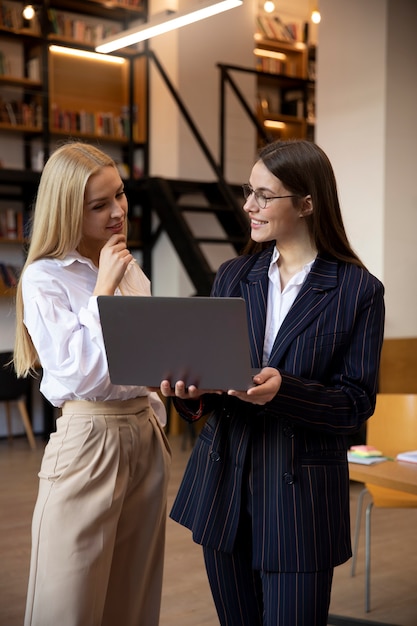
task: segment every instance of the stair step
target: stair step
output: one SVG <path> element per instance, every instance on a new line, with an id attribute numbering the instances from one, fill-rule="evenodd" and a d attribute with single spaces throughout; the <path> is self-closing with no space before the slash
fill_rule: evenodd
<path id="1" fill-rule="evenodd" d="M 160 219 L 160 230 L 164 230 L 169 237 L 199 295 L 209 295 L 215 275 L 214 267 L 218 267 L 224 257 L 229 258 L 233 255 L 233 249 L 238 255 L 246 244 L 249 233 L 249 222 L 246 215 L 242 210 L 243 202 L 240 185 L 229 185 L 224 181 L 208 182 L 165 179 L 157 177 L 148 179 L 145 185 L 146 196 L 143 204 L 154 210 Z"/>
<path id="2" fill-rule="evenodd" d="M 179 210 L 183 212 L 208 213 L 206 214 L 212 213 L 216 214 L 225 213 L 233 213 L 234 211 L 233 207 L 226 205 L 194 205 L 196 204 L 191 205 L 178 203 L 176 205 Z"/>
<path id="3" fill-rule="evenodd" d="M 198 243 L 203 243 L 226 244 L 239 244 L 243 245 L 246 244 L 247 240 L 246 238 L 238 237 L 229 237 L 225 238 L 213 237 L 194 237 L 194 241 Z"/>

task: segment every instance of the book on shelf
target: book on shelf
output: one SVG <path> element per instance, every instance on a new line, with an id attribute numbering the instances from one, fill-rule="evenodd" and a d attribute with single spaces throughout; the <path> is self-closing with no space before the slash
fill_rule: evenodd
<path id="1" fill-rule="evenodd" d="M 2 101 L 0 98 L 0 121 L 7 123 L 13 126 L 18 126 L 20 125 L 36 129 L 40 129 L 42 124 L 42 108 L 39 102 L 34 101 L 30 102 L 14 101 Z"/>
<path id="2" fill-rule="evenodd" d="M 0 262 L 0 268 L 1 286 L 3 289 L 7 289 L 16 287 L 18 282 L 20 270 L 15 266 L 4 262 Z"/>
<path id="3" fill-rule="evenodd" d="M 280 74 L 285 75 L 287 71 L 287 64 L 285 60 L 283 60 L 266 56 L 256 56 L 255 66 L 258 71 L 275 74 Z"/>
<path id="4" fill-rule="evenodd" d="M 41 77 L 40 66 L 40 58 L 37 56 L 30 58 L 27 63 L 27 77 L 31 80 L 36 81 L 40 81 Z"/>
<path id="5" fill-rule="evenodd" d="M 0 237 L 6 239 L 23 241 L 25 234 L 24 212 L 20 210 L 16 210 L 12 208 L 8 208 L 0 211 Z"/>
<path id="6" fill-rule="evenodd" d="M 48 16 L 52 33 L 64 38 L 83 42 L 89 44 L 95 44 L 102 39 L 112 35 L 117 34 L 120 30 L 120 26 L 100 21 L 95 21 L 72 16 L 56 9 L 48 8 Z"/>
<path id="7" fill-rule="evenodd" d="M 280 91 L 271 87 L 269 88 L 265 86 L 258 89 L 257 97 L 259 112 L 263 117 L 265 117 L 270 114 L 275 115 L 279 114 L 281 110 L 281 98 Z"/>
<path id="8" fill-rule="evenodd" d="M 32 20 L 24 20 L 22 13 L 22 5 L 19 3 L 5 1 L 0 1 L 0 27 L 15 30 L 24 30 L 34 34 L 39 34 L 40 30 L 39 21 L 36 14 Z"/>
<path id="9" fill-rule="evenodd" d="M 10 124 L 15 125 L 18 123 L 18 106 L 16 102 L 6 102 L 5 105 L 6 110 L 8 115 Z"/>
<path id="10" fill-rule="evenodd" d="M 7 61 L 3 51 L 1 49 L 0 52 L 0 75 L 4 76 L 5 75 L 7 74 L 6 67 Z"/>
<path id="11" fill-rule="evenodd" d="M 51 113 L 52 129 L 70 132 L 79 132 L 85 134 L 97 135 L 103 137 L 112 137 L 120 139 L 127 139 L 129 135 L 129 116 L 127 115 L 128 107 L 121 107 L 120 114 L 102 111 L 88 112 L 84 110 L 76 111 L 63 110 L 54 102 L 51 107 Z"/>
<path id="12" fill-rule="evenodd" d="M 136 8 L 140 7 L 142 3 L 142 0 L 116 0 L 116 3 L 121 6 L 127 8 L 133 7 Z"/>
<path id="13" fill-rule="evenodd" d="M 302 90 L 290 90 L 285 92 L 283 98 L 281 108 L 281 112 L 284 114 L 299 117 L 299 118 L 304 117 L 304 94 Z"/>
<path id="14" fill-rule="evenodd" d="M 299 27 L 294 24 L 288 25 L 283 22 L 276 14 L 275 16 L 269 15 L 258 15 L 256 19 L 258 31 L 264 38 L 292 43 L 301 40 L 300 36 Z"/>
<path id="15" fill-rule="evenodd" d="M 18 5 L 7 2 L 0 2 L 0 26 L 6 28 L 15 29 L 19 29 L 23 27 L 22 7 Z"/>

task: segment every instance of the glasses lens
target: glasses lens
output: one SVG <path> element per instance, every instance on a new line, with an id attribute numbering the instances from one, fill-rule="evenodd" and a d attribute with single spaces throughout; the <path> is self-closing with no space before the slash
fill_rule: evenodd
<path id="1" fill-rule="evenodd" d="M 257 192 L 256 194 L 255 192 L 255 199 L 257 203 L 259 208 L 263 209 L 265 208 L 267 203 L 267 199 L 261 192 Z"/>
<path id="2" fill-rule="evenodd" d="M 249 185 L 245 184 L 241 186 L 243 187 L 242 188 L 245 201 L 251 195 L 252 191 L 251 187 Z"/>

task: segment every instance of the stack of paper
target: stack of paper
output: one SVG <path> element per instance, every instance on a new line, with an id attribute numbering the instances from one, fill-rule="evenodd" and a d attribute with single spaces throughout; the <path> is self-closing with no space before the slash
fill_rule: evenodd
<path id="1" fill-rule="evenodd" d="M 412 451 L 404 452 L 398 454 L 396 458 L 399 461 L 403 461 L 413 463 L 417 463 L 417 450 Z"/>

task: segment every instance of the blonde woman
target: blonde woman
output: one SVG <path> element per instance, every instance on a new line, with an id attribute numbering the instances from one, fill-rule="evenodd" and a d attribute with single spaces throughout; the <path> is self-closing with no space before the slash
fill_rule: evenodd
<path id="1" fill-rule="evenodd" d="M 165 422 L 165 411 L 160 399 L 143 387 L 114 385 L 110 382 L 97 305 L 98 295 L 150 295 L 150 284 L 126 247 L 127 203 L 122 181 L 113 160 L 94 146 L 74 142 L 62 146 L 53 153 L 43 169 L 36 201 L 30 247 L 17 292 L 17 322 L 14 361 L 18 376 L 28 376 L 38 362 L 42 368 L 41 392 L 62 413 L 46 447 L 39 474 L 39 491 L 32 524 L 32 551 L 26 611 L 25 626 L 156 626 L 159 621 L 170 453 L 162 427 Z"/>

